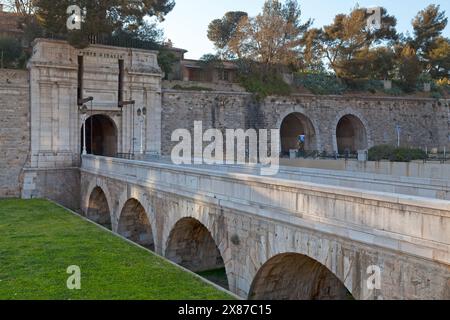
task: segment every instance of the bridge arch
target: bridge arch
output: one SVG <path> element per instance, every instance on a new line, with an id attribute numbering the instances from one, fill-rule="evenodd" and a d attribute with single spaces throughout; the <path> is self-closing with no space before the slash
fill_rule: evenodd
<path id="1" fill-rule="evenodd" d="M 298 149 L 298 135 L 305 135 L 306 140 L 305 149 L 307 151 L 311 151 L 320 150 L 321 142 L 319 132 L 319 127 L 312 117 L 309 116 L 304 108 L 300 106 L 290 107 L 282 113 L 277 123 L 277 127 L 280 131 L 281 139 L 281 154 L 288 154 L 290 149 Z"/>
<path id="2" fill-rule="evenodd" d="M 336 117 L 332 127 L 334 131 L 333 136 L 334 151 L 343 154 L 348 150 L 352 153 L 355 153 L 359 150 L 365 150 L 373 146 L 373 144 L 369 124 L 361 114 L 351 109 L 345 109 L 339 113 Z"/>
<path id="3" fill-rule="evenodd" d="M 266 262 L 257 273 L 250 288 L 249 299 L 258 300 L 346 300 L 353 299 L 352 295 L 343 282 L 334 275 L 328 268 L 317 261 L 305 255 L 297 253 L 285 253 L 277 255 Z"/>
<path id="4" fill-rule="evenodd" d="M 205 275 L 205 277 L 227 289 L 233 290 L 235 286 L 231 271 L 232 266 L 231 261 L 231 257 L 227 235 L 228 233 L 226 224 L 220 218 L 211 213 L 209 208 L 187 203 L 180 203 L 180 205 L 174 205 L 171 211 L 178 215 L 177 218 L 168 220 L 164 227 L 165 231 L 163 236 L 164 242 L 162 250 L 165 257 L 174 262 L 186 268 L 203 276 L 211 271 L 218 271 L 213 273 L 212 279 Z"/>
<path id="5" fill-rule="evenodd" d="M 155 243 L 151 224 L 145 209 L 139 201 L 131 197 L 124 205 L 121 211 L 117 227 L 117 233 L 130 240 L 150 250 L 155 251 Z"/>
<path id="6" fill-rule="evenodd" d="M 82 211 L 85 217 L 111 230 L 112 230 L 112 226 L 113 208 L 111 200 L 111 195 L 105 181 L 100 178 L 96 178 L 91 181 L 83 198 L 81 206 Z"/>
<path id="7" fill-rule="evenodd" d="M 105 194 L 103 190 L 99 187 L 95 187 L 90 195 L 88 204 L 87 209 L 85 212 L 85 216 L 90 220 L 112 231 L 112 226 L 110 208 Z"/>

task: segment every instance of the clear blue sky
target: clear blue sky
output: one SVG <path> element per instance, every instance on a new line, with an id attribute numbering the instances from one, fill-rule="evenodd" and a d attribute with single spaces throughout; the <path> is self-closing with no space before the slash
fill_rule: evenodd
<path id="1" fill-rule="evenodd" d="M 161 25 L 164 30 L 166 39 L 171 39 L 174 45 L 188 50 L 187 57 L 197 59 L 206 53 L 214 53 L 214 47 L 207 37 L 207 26 L 213 19 L 220 18 L 228 11 L 247 11 L 252 17 L 261 11 L 264 0 L 176 0 L 176 6 Z M 381 6 L 387 8 L 389 13 L 395 15 L 399 21 L 397 29 L 401 32 L 411 31 L 411 21 L 418 11 L 431 4 L 439 4 L 450 19 L 450 0 L 361 0 L 357 1 L 349 0 L 299 0 L 303 13 L 304 19 L 311 18 L 315 20 L 314 26 L 319 27 L 331 23 L 335 15 L 339 13 L 348 13 L 358 2 L 360 6 L 367 7 Z M 450 37 L 450 26 L 446 27 L 445 36 Z"/>

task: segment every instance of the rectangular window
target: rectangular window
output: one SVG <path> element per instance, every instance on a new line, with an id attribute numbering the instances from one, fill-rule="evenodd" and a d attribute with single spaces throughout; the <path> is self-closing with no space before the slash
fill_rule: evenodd
<path id="1" fill-rule="evenodd" d="M 219 76 L 218 77 L 220 81 L 229 81 L 229 71 L 227 70 L 219 70 L 218 73 Z"/>

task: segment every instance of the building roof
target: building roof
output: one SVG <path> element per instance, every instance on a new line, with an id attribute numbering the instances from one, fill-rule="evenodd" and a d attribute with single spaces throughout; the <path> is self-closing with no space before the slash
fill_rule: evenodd
<path id="1" fill-rule="evenodd" d="M 181 48 L 166 46 L 164 48 L 171 51 L 174 51 L 183 53 L 187 53 L 189 51 Z"/>
<path id="2" fill-rule="evenodd" d="M 202 66 L 200 64 L 201 61 L 199 60 L 188 59 L 184 59 L 181 61 L 183 66 L 187 68 L 202 68 Z M 235 63 L 230 61 L 222 61 L 222 67 L 225 69 L 232 70 L 237 69 L 237 67 Z"/>

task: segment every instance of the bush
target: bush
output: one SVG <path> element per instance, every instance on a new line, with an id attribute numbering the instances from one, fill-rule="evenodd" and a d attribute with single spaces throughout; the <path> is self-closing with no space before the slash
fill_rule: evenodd
<path id="1" fill-rule="evenodd" d="M 326 95 L 330 94 L 335 95 L 340 95 L 344 93 L 347 88 L 340 81 L 336 76 L 322 73 L 318 74 L 314 74 L 298 73 L 295 78 L 295 82 L 296 86 L 302 86 L 310 91 L 314 94 L 321 95 Z"/>
<path id="2" fill-rule="evenodd" d="M 427 158 L 427 156 L 425 152 L 419 149 L 397 148 L 391 156 L 389 160 L 395 162 L 409 162 L 413 160 L 423 160 Z"/>
<path id="3" fill-rule="evenodd" d="M 0 38 L 0 67 L 9 68 L 18 68 L 20 63 L 19 58 L 22 56 L 23 50 L 21 43 L 17 40 L 13 38 Z"/>
<path id="4" fill-rule="evenodd" d="M 173 86 L 172 90 L 173 89 L 175 90 L 192 91 L 214 91 L 213 89 L 205 87 L 199 86 L 183 86 L 176 84 L 178 85 Z"/>
<path id="5" fill-rule="evenodd" d="M 382 81 L 376 80 L 367 80 L 361 79 L 357 80 L 355 79 L 351 79 L 353 80 L 348 80 L 346 81 L 347 85 L 350 90 L 368 92 L 374 94 L 378 92 L 383 90 L 384 88 Z"/>
<path id="6" fill-rule="evenodd" d="M 390 145 L 380 145 L 374 147 L 369 150 L 368 155 L 369 161 L 389 160 L 395 149 L 396 148 Z"/>
<path id="7" fill-rule="evenodd" d="M 440 99 L 444 98 L 444 95 L 439 91 L 433 91 L 430 93 L 430 97 L 434 99 Z"/>
<path id="8" fill-rule="evenodd" d="M 407 148 L 396 148 L 392 146 L 388 145 L 381 145 L 373 147 L 369 151 L 369 161 L 373 161 L 388 160 L 395 162 L 409 162 L 415 160 L 423 160 L 427 158 L 427 154 L 423 150 L 419 149 Z"/>
<path id="9" fill-rule="evenodd" d="M 174 67 L 175 62 L 177 62 L 177 58 L 174 53 L 169 51 L 169 50 L 163 48 L 159 51 L 157 59 L 158 59 L 158 63 L 163 72 L 164 72 L 165 80 L 167 80 L 170 73 L 172 73 L 173 65 Z"/>
<path id="10" fill-rule="evenodd" d="M 398 86 L 394 85 L 393 85 L 391 89 L 388 89 L 384 90 L 384 93 L 392 96 L 400 96 L 404 95 L 403 89 L 402 91 Z"/>
<path id="11" fill-rule="evenodd" d="M 241 86 L 245 88 L 248 92 L 255 93 L 258 98 L 264 98 L 268 96 L 274 95 L 283 96 L 290 95 L 292 91 L 291 87 L 277 74 L 272 74 L 264 75 L 256 73 L 252 73 L 254 74 L 242 75 L 239 76 L 239 82 Z"/>

